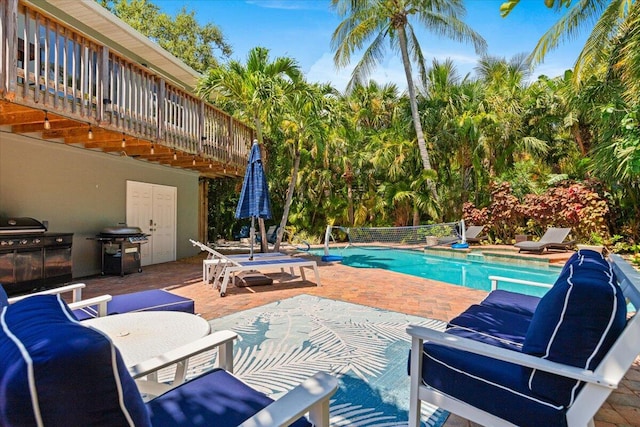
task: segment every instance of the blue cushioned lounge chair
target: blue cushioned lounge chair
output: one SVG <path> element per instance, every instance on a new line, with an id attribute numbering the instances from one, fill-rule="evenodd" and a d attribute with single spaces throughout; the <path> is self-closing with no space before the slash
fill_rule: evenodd
<path id="1" fill-rule="evenodd" d="M 194 342 L 133 366 L 125 366 L 119 351 L 105 334 L 74 319 L 69 309 L 59 295 L 37 295 L 0 308 L 0 425 L 89 426 L 213 426 L 220 427 L 251 426 L 272 426 L 329 427 L 329 399 L 337 389 L 337 379 L 321 372 L 303 382 L 276 401 L 255 390 L 233 375 L 233 343 L 237 335 L 230 331 L 219 331 Z M 217 349 L 217 367 L 185 382 L 189 359 L 194 356 Z M 153 380 L 156 371 L 178 364 L 172 383 L 160 383 Z M 214 356 L 213 352 L 210 357 L 194 357 L 192 361 L 212 361 Z M 145 393 L 146 403 L 140 393 Z"/>
<path id="2" fill-rule="evenodd" d="M 538 298 L 501 290 L 491 292 L 483 302 L 471 307 L 451 322 L 444 332 L 413 325 L 406 330 L 412 338 L 410 361 L 410 427 L 418 427 L 420 423 L 421 402 L 425 401 L 479 424 L 489 426 L 594 426 L 593 417 L 614 389 L 618 386 L 640 352 L 640 317 L 636 314 L 640 303 L 640 273 L 618 255 L 611 255 L 608 262 L 596 251 L 579 251 L 568 261 L 559 278 L 543 298 Z M 628 300 L 634 308 L 627 314 Z"/>

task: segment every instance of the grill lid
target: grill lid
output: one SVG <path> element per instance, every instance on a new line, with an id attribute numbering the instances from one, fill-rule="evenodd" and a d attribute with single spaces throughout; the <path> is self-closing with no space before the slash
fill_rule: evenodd
<path id="1" fill-rule="evenodd" d="M 142 235 L 143 231 L 138 227 L 129 226 L 123 225 L 125 226 L 114 226 L 103 228 L 99 234 L 100 237 L 121 237 Z"/>
<path id="2" fill-rule="evenodd" d="M 27 217 L 0 217 L 0 234 L 8 234 L 31 233 L 43 233 L 48 230 L 43 223 L 33 218 Z"/>

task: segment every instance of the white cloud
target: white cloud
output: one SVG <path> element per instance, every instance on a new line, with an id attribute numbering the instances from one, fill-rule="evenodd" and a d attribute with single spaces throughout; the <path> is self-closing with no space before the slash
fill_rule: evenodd
<path id="1" fill-rule="evenodd" d="M 568 69 L 573 69 L 573 66 L 565 66 L 558 64 L 541 64 L 535 68 L 531 76 L 531 81 L 535 81 L 539 75 L 545 75 L 551 78 L 564 75 L 564 72 Z"/>
<path id="2" fill-rule="evenodd" d="M 328 4 L 314 0 L 248 0 L 246 3 L 265 8 L 273 9 L 296 10 L 309 10 L 326 9 Z"/>
<path id="3" fill-rule="evenodd" d="M 343 93 L 351 77 L 352 70 L 357 62 L 356 58 L 350 66 L 337 70 L 333 61 L 333 57 L 331 53 L 325 52 L 309 69 L 306 74 L 306 77 L 309 82 L 326 83 L 331 83 L 332 86 Z M 391 83 L 396 84 L 401 92 L 406 90 L 406 79 L 403 67 L 399 58 L 392 57 L 383 64 L 380 64 L 372 73 L 369 78 L 381 84 Z"/>

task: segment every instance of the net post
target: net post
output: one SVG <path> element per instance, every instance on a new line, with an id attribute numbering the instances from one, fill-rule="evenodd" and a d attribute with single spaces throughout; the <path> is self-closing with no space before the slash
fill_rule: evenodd
<path id="1" fill-rule="evenodd" d="M 461 243 L 466 243 L 466 229 L 464 219 L 461 219 L 460 221 L 461 235 Z"/>

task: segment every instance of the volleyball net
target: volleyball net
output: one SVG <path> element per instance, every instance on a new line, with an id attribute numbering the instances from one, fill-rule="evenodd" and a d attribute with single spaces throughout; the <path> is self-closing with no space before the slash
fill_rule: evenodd
<path id="1" fill-rule="evenodd" d="M 464 234 L 465 230 L 464 219 L 456 222 L 441 223 L 415 226 L 393 227 L 359 227 L 327 226 L 324 242 L 324 254 L 329 255 L 329 246 L 331 242 L 336 243 L 345 242 L 349 245 L 372 245 L 405 247 L 446 245 L 461 242 L 466 242 Z"/>

